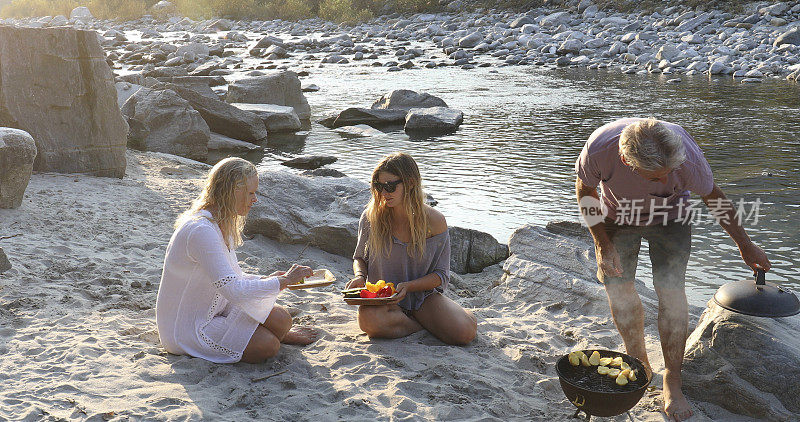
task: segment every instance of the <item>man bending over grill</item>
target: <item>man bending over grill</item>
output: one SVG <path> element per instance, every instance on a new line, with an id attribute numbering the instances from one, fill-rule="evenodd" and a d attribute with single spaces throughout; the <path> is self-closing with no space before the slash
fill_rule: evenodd
<path id="1" fill-rule="evenodd" d="M 594 239 L 598 268 L 597 277 L 605 286 L 613 318 L 628 353 L 644 362 L 650 377 L 651 371 L 645 347 L 643 306 L 634 286 L 638 255 L 642 237 L 648 240 L 654 287 L 659 300 L 658 327 L 665 365 L 663 390 L 664 410 L 670 420 L 682 421 L 693 415 L 690 406 L 681 390 L 681 370 L 688 328 L 688 307 L 685 291 L 685 274 L 691 246 L 691 212 L 688 201 L 690 191 L 698 194 L 737 245 L 745 263 L 752 268 L 769 269 L 770 263 L 763 251 L 750 240 L 729 201 L 714 181 L 708 162 L 692 137 L 679 125 L 653 119 L 627 118 L 607 124 L 592 132 L 576 163 L 576 193 L 580 208 Z M 600 185 L 602 203 L 596 189 Z"/>

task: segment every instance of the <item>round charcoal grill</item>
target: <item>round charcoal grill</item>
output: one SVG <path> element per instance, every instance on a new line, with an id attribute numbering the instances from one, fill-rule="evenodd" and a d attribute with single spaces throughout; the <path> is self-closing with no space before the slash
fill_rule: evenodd
<path id="1" fill-rule="evenodd" d="M 651 380 L 647 376 L 643 365 L 638 359 L 623 353 L 607 350 L 591 349 L 582 351 L 588 356 L 596 350 L 600 353 L 601 357 L 613 357 L 621 356 L 626 363 L 636 371 L 638 379 L 630 382 L 624 386 L 617 385 L 614 379 L 606 375 L 597 374 L 597 366 L 586 367 L 582 366 L 573 367 L 569 362 L 567 354 L 563 356 L 556 362 L 556 368 L 562 389 L 567 398 L 577 409 L 573 417 L 577 417 L 582 410 L 585 414 L 587 422 L 593 416 L 609 417 L 614 416 L 627 412 L 639 402 Z"/>

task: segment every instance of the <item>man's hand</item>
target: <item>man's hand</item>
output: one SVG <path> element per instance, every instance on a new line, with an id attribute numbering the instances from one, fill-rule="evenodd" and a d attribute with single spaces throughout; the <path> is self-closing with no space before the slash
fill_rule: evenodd
<path id="1" fill-rule="evenodd" d="M 754 270 L 759 269 L 766 271 L 770 270 L 771 264 L 763 250 L 753 243 L 752 242 L 748 242 L 739 248 L 742 259 L 748 266 Z"/>
<path id="2" fill-rule="evenodd" d="M 611 277 L 618 277 L 622 275 L 623 271 L 619 255 L 612 244 L 607 247 L 596 247 L 596 256 L 598 267 L 602 272 L 604 274 Z"/>

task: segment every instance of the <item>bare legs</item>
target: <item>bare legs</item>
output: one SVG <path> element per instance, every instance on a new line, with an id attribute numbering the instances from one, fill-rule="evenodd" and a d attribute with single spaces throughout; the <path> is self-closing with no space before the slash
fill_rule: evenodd
<path id="1" fill-rule="evenodd" d="M 372 338 L 397 338 L 404 337 L 420 330 L 425 329 L 442 341 L 448 344 L 459 345 L 466 345 L 474 339 L 477 331 L 477 321 L 474 315 L 443 295 L 436 293 L 427 297 L 420 308 L 413 312 L 414 319 L 407 316 L 398 305 L 374 306 L 363 306 L 359 307 L 358 319 L 360 328 Z"/>
<path id="2" fill-rule="evenodd" d="M 665 364 L 664 387 L 664 410 L 670 420 L 681 421 L 689 418 L 692 414 L 689 404 L 681 391 L 681 368 L 688 329 L 688 307 L 684 288 L 675 289 L 655 288 L 659 299 L 658 327 Z M 606 284 L 606 289 L 613 318 L 625 345 L 627 353 L 641 360 L 650 374 L 652 372 L 646 351 L 644 336 L 644 313 L 641 301 L 632 281 L 628 282 Z"/>
<path id="3" fill-rule="evenodd" d="M 267 359 L 274 357 L 278 352 L 280 348 L 280 343 L 298 345 L 306 345 L 312 343 L 316 338 L 316 334 L 313 330 L 306 328 L 291 330 L 292 326 L 292 320 L 290 314 L 282 306 L 275 305 L 264 323 L 258 326 L 246 348 L 243 353 L 241 361 L 248 363 L 260 363 Z"/>

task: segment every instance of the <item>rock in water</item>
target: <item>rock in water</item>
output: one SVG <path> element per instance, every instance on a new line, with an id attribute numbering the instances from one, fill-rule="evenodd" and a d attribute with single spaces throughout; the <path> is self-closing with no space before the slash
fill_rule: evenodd
<path id="1" fill-rule="evenodd" d="M 370 107 L 374 109 L 398 109 L 407 111 L 413 108 L 448 107 L 446 103 L 441 98 L 425 93 L 420 93 L 410 90 L 401 89 L 392 91 L 384 95 Z"/>
<path id="2" fill-rule="evenodd" d="M 348 108 L 341 112 L 332 123 L 329 127 L 334 128 L 364 124 L 377 128 L 395 125 L 403 125 L 407 114 L 406 110 L 353 108 Z"/>
<path id="3" fill-rule="evenodd" d="M 312 170 L 317 169 L 328 164 L 331 164 L 337 161 L 337 158 L 332 156 L 314 155 L 309 155 L 307 156 L 301 156 L 281 163 L 282 165 L 294 168 Z"/>
<path id="4" fill-rule="evenodd" d="M 169 89 L 159 90 L 154 90 L 147 88 L 141 88 L 134 95 L 130 97 L 122 107 L 122 111 L 127 118 L 130 126 L 129 141 L 131 147 L 140 150 L 161 152 L 181 156 L 200 161 L 205 161 L 208 155 L 208 147 L 210 136 L 210 130 L 198 111 L 194 110 L 188 102 Z"/>
<path id="5" fill-rule="evenodd" d="M 124 176 L 126 163 L 125 154 L 128 128 L 117 104 L 117 97 L 113 76 L 95 32 L 64 28 L 29 28 L 0 26 L 0 125 L 22 129 L 33 137 L 38 151 L 34 164 L 34 171 L 69 173 L 79 173 L 120 178 Z"/>
<path id="6" fill-rule="evenodd" d="M 259 142 L 266 141 L 268 135 L 266 126 L 258 115 L 238 108 L 222 101 L 208 97 L 191 89 L 170 83 L 169 88 L 187 101 L 194 109 L 198 111 L 210 128 L 214 132 L 247 142 Z"/>
<path id="7" fill-rule="evenodd" d="M 746 316 L 728 311 L 718 306 L 712 299 L 701 317 L 696 328 L 688 338 L 683 366 L 683 389 L 689 398 L 713 403 L 734 413 L 747 416 L 760 420 L 800 420 L 800 397 L 797 393 L 800 376 L 800 324 L 796 317 L 771 319 Z"/>
<path id="8" fill-rule="evenodd" d="M 232 103 L 243 103 L 272 104 L 292 107 L 300 120 L 310 120 L 310 107 L 301 89 L 301 83 L 296 73 L 291 71 L 283 71 L 268 75 L 240 79 L 230 84 L 225 101 Z"/>
<path id="9" fill-rule="evenodd" d="M 458 110 L 442 107 L 432 107 L 430 108 L 416 108 L 409 110 L 407 115 L 404 129 L 407 134 L 444 134 L 456 131 L 463 121 L 463 113 Z"/>
<path id="10" fill-rule="evenodd" d="M 18 129 L 8 128 L 0 128 L 0 208 L 17 208 L 21 205 L 24 194 L 32 173 L 34 160 L 38 152 L 33 138 L 26 132 Z"/>
<path id="11" fill-rule="evenodd" d="M 269 132 L 293 132 L 301 129 L 302 124 L 297 115 L 294 111 L 293 107 L 268 104 L 232 103 L 231 105 L 259 116 L 264 123 Z"/>

